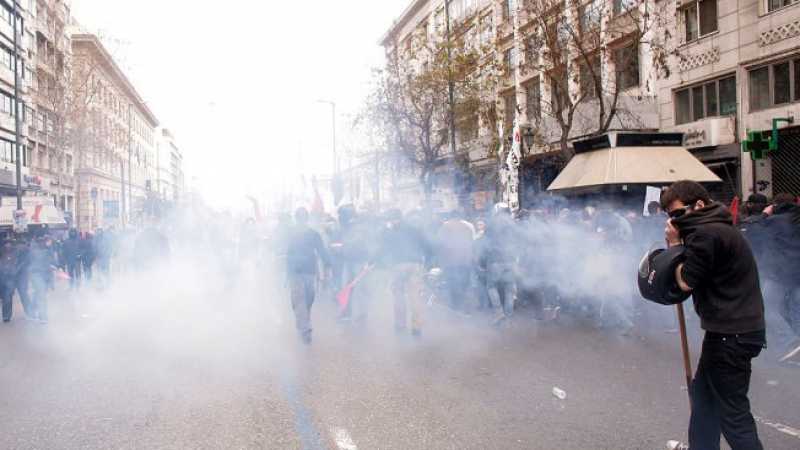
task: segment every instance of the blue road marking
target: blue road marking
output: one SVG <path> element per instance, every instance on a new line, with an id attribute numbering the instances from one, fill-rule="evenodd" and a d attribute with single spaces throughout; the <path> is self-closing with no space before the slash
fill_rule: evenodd
<path id="1" fill-rule="evenodd" d="M 286 400 L 291 406 L 296 432 L 303 450 L 327 450 L 322 438 L 318 428 L 312 419 L 309 410 L 303 401 L 303 397 L 298 385 L 296 383 L 287 361 L 283 360 L 280 365 L 280 376 L 282 383 L 284 396 Z"/>

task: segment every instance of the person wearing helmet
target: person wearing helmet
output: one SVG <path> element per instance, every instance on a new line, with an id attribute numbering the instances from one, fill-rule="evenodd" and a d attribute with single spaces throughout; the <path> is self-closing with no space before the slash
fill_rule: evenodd
<path id="1" fill-rule="evenodd" d="M 704 449 L 719 448 L 721 434 L 733 450 L 759 450 L 763 448 L 758 436 L 755 421 L 750 411 L 748 396 L 751 374 L 751 360 L 757 356 L 766 345 L 764 306 L 756 261 L 748 244 L 741 232 L 734 226 L 731 214 L 723 204 L 712 202 L 706 189 L 695 181 L 679 181 L 670 186 L 661 196 L 661 206 L 670 216 L 665 228 L 666 239 L 670 247 L 685 245 L 684 262 L 678 265 L 675 274 L 681 290 L 692 293 L 694 305 L 705 333 L 700 359 L 690 387 L 692 406 L 689 428 L 689 446 L 673 440 L 667 443 L 670 449 Z"/>

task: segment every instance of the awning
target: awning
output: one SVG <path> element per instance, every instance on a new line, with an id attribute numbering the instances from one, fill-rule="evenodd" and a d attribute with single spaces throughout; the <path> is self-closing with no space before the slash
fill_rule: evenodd
<path id="1" fill-rule="evenodd" d="M 65 225 L 66 223 L 58 209 L 54 206 L 52 198 L 42 197 L 23 197 L 23 209 L 27 212 L 26 216 L 28 225 Z M 0 206 L 0 227 L 10 226 L 14 226 L 14 219 L 13 214 L 16 209 L 16 199 L 11 197 L 4 197 Z"/>
<path id="2" fill-rule="evenodd" d="M 585 190 L 589 188 L 608 185 L 637 184 L 663 185 L 682 180 L 692 180 L 700 182 L 719 182 L 723 181 L 683 147 L 662 147 L 652 146 L 638 147 L 625 147 L 605 148 L 576 154 L 547 190 L 552 191 L 571 189 Z"/>

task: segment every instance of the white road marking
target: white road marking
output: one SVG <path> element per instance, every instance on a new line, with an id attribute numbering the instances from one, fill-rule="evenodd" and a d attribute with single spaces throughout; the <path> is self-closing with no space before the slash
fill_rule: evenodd
<path id="1" fill-rule="evenodd" d="M 773 428 L 783 433 L 794 437 L 800 439 L 800 430 L 791 427 L 780 423 L 774 423 L 768 422 L 764 419 L 758 416 L 754 416 L 757 421 L 762 424 Z"/>
<path id="2" fill-rule="evenodd" d="M 341 428 L 331 427 L 331 433 L 336 444 L 338 450 L 357 450 L 357 447 L 347 431 L 347 430 Z"/>

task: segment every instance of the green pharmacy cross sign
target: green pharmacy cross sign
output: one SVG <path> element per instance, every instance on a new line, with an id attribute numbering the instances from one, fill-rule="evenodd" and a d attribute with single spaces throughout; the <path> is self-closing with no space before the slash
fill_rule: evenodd
<path id="1" fill-rule="evenodd" d="M 760 160 L 764 158 L 768 152 L 778 151 L 778 130 L 777 123 L 782 122 L 793 123 L 793 116 L 786 118 L 772 118 L 772 130 L 771 137 L 763 131 L 751 131 L 748 135 L 748 139 L 742 142 L 744 151 L 749 152 L 753 160 Z"/>
<path id="2" fill-rule="evenodd" d="M 747 140 L 743 142 L 744 148 L 745 151 L 750 152 L 751 158 L 754 160 L 759 160 L 765 157 L 767 152 L 771 152 L 777 150 L 777 144 L 776 140 L 765 137 L 763 131 L 751 131 Z"/>

